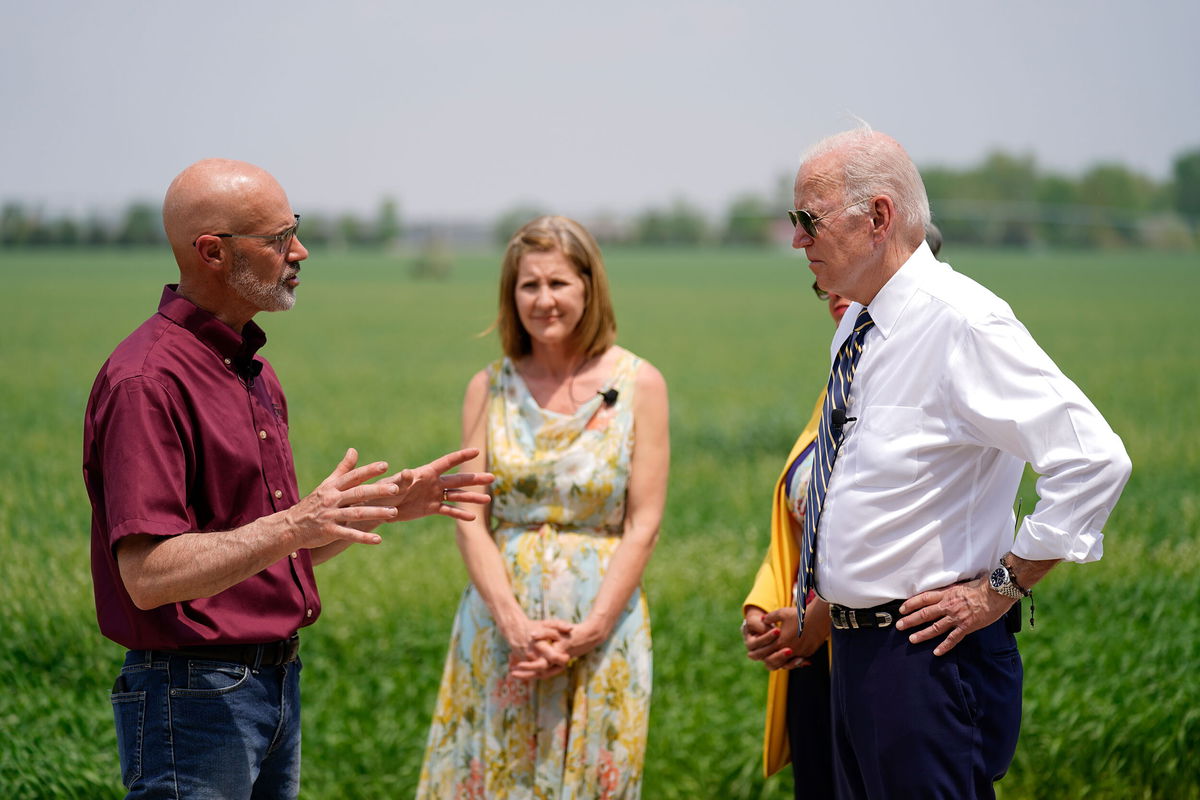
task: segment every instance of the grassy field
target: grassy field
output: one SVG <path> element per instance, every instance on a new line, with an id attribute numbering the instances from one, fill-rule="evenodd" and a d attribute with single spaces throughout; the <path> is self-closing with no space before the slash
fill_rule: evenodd
<path id="1" fill-rule="evenodd" d="M 1038 627 L 1020 635 L 1026 667 L 1025 720 L 1016 762 L 1000 788 L 1003 798 L 1200 798 L 1200 536 L 1200 334 L 1196 326 L 1200 270 L 1196 256 L 1138 253 L 1042 255 L 954 251 L 949 260 L 1006 298 L 1047 351 L 1096 403 L 1123 438 L 1135 464 L 1133 476 L 1109 523 L 1105 560 L 1096 565 L 1060 567 L 1038 590 Z M 758 763 L 766 675 L 740 652 L 740 604 L 765 547 L 768 498 L 775 475 L 821 384 L 830 322 L 807 288 L 811 278 L 799 254 L 714 249 L 703 251 L 613 251 L 608 254 L 622 343 L 658 365 L 671 387 L 673 464 L 662 542 L 645 578 L 655 630 L 655 680 L 645 798 L 791 798 L 789 775 L 762 780 Z M 108 695 L 122 651 L 96 632 L 88 563 L 89 509 L 80 474 L 82 412 L 95 371 L 115 344 L 154 310 L 163 284 L 175 278 L 167 253 L 0 253 L 0 424 L 4 445 L 0 460 L 0 687 L 0 797 L 120 797 L 115 741 Z M 323 479 L 349 445 L 398 466 L 422 463 L 457 445 L 457 414 L 467 377 L 498 353 L 494 338 L 475 338 L 494 316 L 497 255 L 460 256 L 446 282 L 415 282 L 400 258 L 326 252 L 307 261 L 296 310 L 259 318 L 271 338 L 265 350 L 289 393 L 293 442 L 302 492 Z M 318 570 L 326 610 L 305 636 L 304 798 L 387 798 L 412 796 L 453 612 L 466 579 L 446 520 L 395 527 L 379 549 L 354 549 Z M 1034 496 L 1028 475 L 1022 491 L 1028 511 Z"/>

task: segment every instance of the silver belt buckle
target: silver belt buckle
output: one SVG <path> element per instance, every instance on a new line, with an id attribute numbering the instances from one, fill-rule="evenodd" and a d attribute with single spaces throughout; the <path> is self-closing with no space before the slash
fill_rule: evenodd
<path id="1" fill-rule="evenodd" d="M 841 607 L 835 607 L 833 610 L 833 623 L 835 628 L 840 629 L 847 629 L 849 626 L 845 609 Z"/>
<path id="2" fill-rule="evenodd" d="M 857 617 L 857 610 L 834 605 L 831 608 L 832 626 L 840 630 L 851 629 L 860 629 L 865 627 L 884 628 L 892 626 L 896 618 L 892 613 L 881 611 L 873 612 L 874 625 L 869 622 L 871 617 L 865 617 L 861 622 Z"/>

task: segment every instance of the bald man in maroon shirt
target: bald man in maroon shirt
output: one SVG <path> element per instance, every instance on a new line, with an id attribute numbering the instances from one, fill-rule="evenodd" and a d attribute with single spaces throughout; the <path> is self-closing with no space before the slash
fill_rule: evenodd
<path id="1" fill-rule="evenodd" d="M 89 399 L 84 422 L 84 477 L 92 507 L 92 567 L 98 622 L 103 634 L 129 650 L 112 695 L 123 781 L 131 797 L 296 797 L 300 788 L 299 629 L 315 622 L 321 607 L 312 568 L 356 543 L 377 544 L 377 525 L 435 514 L 470 520 L 474 515 L 458 504 L 484 504 L 490 498 L 476 489 L 492 481 L 487 473 L 443 474 L 478 454 L 466 449 L 387 477 L 384 461 L 358 466 L 353 448 L 311 494 L 300 498 L 287 434 L 288 408 L 280 383 L 267 361 L 256 354 L 267 338 L 252 318 L 259 312 L 287 310 L 294 305 L 301 263 L 308 255 L 297 234 L 298 221 L 281 186 L 266 171 L 244 162 L 210 159 L 189 166 L 172 182 L 163 204 L 164 227 L 180 271 L 179 284 L 165 287 L 157 312 L 120 344 L 100 370 Z"/>

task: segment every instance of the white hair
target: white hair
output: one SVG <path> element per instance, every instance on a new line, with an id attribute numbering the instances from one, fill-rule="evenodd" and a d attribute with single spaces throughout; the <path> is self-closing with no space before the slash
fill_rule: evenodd
<path id="1" fill-rule="evenodd" d="M 863 121 L 860 127 L 838 133 L 822 139 L 804 153 L 802 164 L 837 151 L 840 157 L 842 185 L 846 199 L 857 197 L 867 199 L 885 194 L 893 200 L 897 213 L 906 226 L 923 232 L 932 220 L 925 186 L 917 168 L 899 143 L 887 135 L 876 132 Z M 856 205 L 850 209 L 852 213 L 862 213 L 861 207 Z"/>

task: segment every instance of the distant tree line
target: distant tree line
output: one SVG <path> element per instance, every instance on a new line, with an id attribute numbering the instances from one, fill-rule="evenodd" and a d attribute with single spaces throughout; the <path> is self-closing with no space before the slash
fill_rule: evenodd
<path id="1" fill-rule="evenodd" d="M 1040 169 L 1032 156 L 996 151 L 969 169 L 927 165 L 922 169 L 934 217 L 947 240 L 959 244 L 1006 246 L 1195 248 L 1200 240 L 1200 151 L 1199 147 L 1175 158 L 1170 179 L 1158 181 L 1118 163 L 1097 164 L 1076 177 Z M 584 220 L 602 242 L 644 245 L 765 245 L 786 243 L 792 234 L 783 213 L 791 204 L 791 175 L 782 177 L 771 191 L 761 194 L 748 193 L 734 199 L 718 220 L 681 197 L 663 207 L 647 208 L 629 217 L 602 215 Z M 307 245 L 383 249 L 404 245 L 416 249 L 492 243 L 503 245 L 521 224 L 542 212 L 536 205 L 522 204 L 502 213 L 491 227 L 460 223 L 403 225 L 397 201 L 384 197 L 373 216 L 304 214 L 300 233 Z M 116 216 L 51 214 L 14 200 L 0 205 L 0 247 L 160 246 L 165 242 L 158 205 L 136 201 Z"/>
<path id="2" fill-rule="evenodd" d="M 962 169 L 938 166 L 922 168 L 935 223 L 941 228 L 945 239 L 956 243 L 995 246 L 1107 247 L 1142 246 L 1160 249 L 1192 249 L 1200 242 L 1200 148 L 1177 156 L 1169 181 L 1157 181 L 1118 163 L 1097 164 L 1076 177 L 1038 169 L 1034 158 L 997 151 L 987 156 L 978 166 Z M 783 212 L 792 205 L 792 176 L 783 176 L 769 195 L 747 194 L 734 199 L 720 220 L 710 220 L 700 209 L 679 198 L 666 207 L 645 209 L 623 225 L 608 221 L 590 224 L 600 241 L 653 245 L 764 245 L 787 242 L 792 234 Z M 535 208 L 521 207 L 502 215 L 494 230 L 495 241 L 502 244 L 521 223 L 538 213 Z"/>
<path id="3" fill-rule="evenodd" d="M 1002 152 L 991 153 L 979 166 L 965 170 L 936 167 L 922 170 L 935 219 L 946 239 L 957 243 L 1008 246 L 1108 247 L 1137 246 L 1170 249 L 1195 248 L 1200 227 L 1200 148 L 1176 157 L 1170 180 L 1158 182 L 1119 163 L 1096 164 L 1077 177 L 1039 170 L 1032 156 L 1018 156 Z"/>
<path id="4" fill-rule="evenodd" d="M 163 246 L 166 242 L 159 205 L 140 201 L 132 203 L 115 218 L 93 213 L 81 220 L 69 214 L 50 215 L 17 201 L 6 201 L 0 208 L 0 247 L 57 246 L 61 247 L 107 245 L 122 246 Z M 383 198 L 373 218 L 366 219 L 351 213 L 328 215 L 307 213 L 302 215 L 301 234 L 305 243 L 322 246 L 332 245 L 360 248 L 384 248 L 397 244 L 404 236 L 398 204 L 393 198 Z"/>

